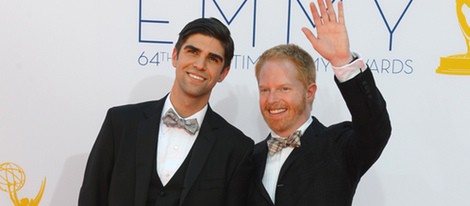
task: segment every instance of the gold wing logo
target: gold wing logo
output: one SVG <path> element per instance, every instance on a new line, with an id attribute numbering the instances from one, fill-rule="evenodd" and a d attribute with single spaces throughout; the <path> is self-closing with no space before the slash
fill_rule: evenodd
<path id="1" fill-rule="evenodd" d="M 456 0 L 456 11 L 458 20 L 464 37 L 466 42 L 467 48 L 467 53 L 463 54 L 458 54 L 440 58 L 440 65 L 435 72 L 443 74 L 466 75 L 470 75 L 470 26 L 469 26 L 465 15 L 463 9 L 469 9 L 470 5 L 470 0 Z"/>
<path id="2" fill-rule="evenodd" d="M 18 198 L 18 191 L 22 189 L 26 181 L 26 177 L 25 173 L 21 167 L 16 164 L 9 162 L 4 163 L 0 164 L 0 190 L 9 193 L 9 196 L 14 206 L 38 206 L 44 192 L 46 181 L 46 177 L 42 182 L 40 189 L 36 197 L 32 198 Z"/>

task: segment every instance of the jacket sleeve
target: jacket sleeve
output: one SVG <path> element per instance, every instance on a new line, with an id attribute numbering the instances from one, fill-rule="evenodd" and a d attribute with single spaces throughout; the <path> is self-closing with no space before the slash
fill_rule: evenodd
<path id="1" fill-rule="evenodd" d="M 246 205 L 247 203 L 248 194 L 250 182 L 253 172 L 254 167 L 252 154 L 253 152 L 253 145 L 244 155 L 240 162 L 237 166 L 235 171 L 228 185 L 227 193 L 227 197 L 225 203 L 226 206 L 235 206 Z"/>
<path id="2" fill-rule="evenodd" d="M 351 173 L 356 178 L 360 178 L 372 165 L 379 157 L 388 141 L 391 134 L 391 125 L 384 98 L 376 86 L 371 70 L 367 68 L 352 79 L 342 83 L 336 82 L 351 114 L 352 124 L 350 124 L 351 129 L 345 130 L 341 138 L 342 144 L 346 148 L 343 154 L 348 161 L 349 168 L 352 168 Z"/>
<path id="3" fill-rule="evenodd" d="M 83 182 L 80 190 L 78 202 L 78 206 L 104 206 L 108 205 L 108 195 L 111 175 L 114 159 L 114 144 L 112 126 L 112 109 L 109 110 L 89 156 L 86 167 Z"/>

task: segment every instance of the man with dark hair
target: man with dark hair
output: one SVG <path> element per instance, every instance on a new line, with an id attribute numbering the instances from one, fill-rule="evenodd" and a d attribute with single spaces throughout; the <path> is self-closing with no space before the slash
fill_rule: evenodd
<path id="1" fill-rule="evenodd" d="M 181 32 L 172 54 L 172 63 L 175 68 L 175 78 L 171 91 L 166 96 L 159 100 L 111 108 L 108 112 L 89 157 L 79 197 L 79 206 L 197 206 L 238 206 L 246 203 L 248 185 L 253 166 L 251 158 L 254 142 L 212 110 L 208 103 L 211 92 L 217 82 L 222 82 L 228 73 L 234 50 L 234 45 L 228 28 L 215 18 L 201 18 L 188 23 Z"/>
<path id="2" fill-rule="evenodd" d="M 350 206 L 357 186 L 361 178 L 380 156 L 391 134 L 391 127 L 385 101 L 377 88 L 371 72 L 363 60 L 350 51 L 343 13 L 343 1 L 338 1 L 338 18 L 330 0 L 318 0 L 319 13 L 314 3 L 310 5 L 317 32 L 316 36 L 308 28 L 303 28 L 304 33 L 316 51 L 331 63 L 335 76 L 335 81 L 351 114 L 352 120 L 326 127 L 310 113 L 317 89 L 315 78 L 315 65 L 311 56 L 300 47 L 290 44 L 276 46 L 265 51 L 260 57 L 256 66 L 256 77 L 258 82 L 260 111 L 271 131 L 268 137 L 256 145 L 254 151 L 255 173 L 249 199 L 249 206 Z"/>

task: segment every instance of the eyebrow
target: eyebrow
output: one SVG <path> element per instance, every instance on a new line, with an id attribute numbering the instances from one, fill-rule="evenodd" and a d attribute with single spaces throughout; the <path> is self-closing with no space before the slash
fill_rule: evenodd
<path id="1" fill-rule="evenodd" d="M 208 56 L 214 58 L 215 58 L 222 62 L 224 61 L 224 58 L 221 56 L 217 54 L 211 52 L 210 51 Z M 202 50 L 192 45 L 187 45 L 183 48 L 186 49 L 194 50 L 199 52 Z"/>

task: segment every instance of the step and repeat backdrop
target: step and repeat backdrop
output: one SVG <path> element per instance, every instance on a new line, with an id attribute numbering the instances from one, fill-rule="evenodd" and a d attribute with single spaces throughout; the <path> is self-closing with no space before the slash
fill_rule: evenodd
<path id="1" fill-rule="evenodd" d="M 315 60 L 318 74 L 318 90 L 312 113 L 327 125 L 351 119 L 334 81 L 330 65 L 313 50 L 301 31 L 302 26 L 314 27 L 306 0 L 279 0 L 275 1 L 247 0 L 228 1 L 224 0 L 134 0 L 122 1 L 100 0 L 45 0 L 41 1 L 24 0 L 20 1 L 2 1 L 0 11 L 0 206 L 20 205 L 20 201 L 28 200 L 30 205 L 44 205 L 55 206 L 76 205 L 87 158 L 109 107 L 158 99 L 169 92 L 174 76 L 174 70 L 171 64 L 171 52 L 179 31 L 188 22 L 199 17 L 216 17 L 230 27 L 236 44 L 236 50 L 229 76 L 215 88 L 210 100 L 211 106 L 229 121 L 242 130 L 257 142 L 265 138 L 269 131 L 259 112 L 257 86 L 254 75 L 254 66 L 258 57 L 265 49 L 281 43 L 292 43 L 300 45 L 311 53 Z M 346 19 L 352 50 L 360 54 L 368 63 L 387 102 L 393 128 L 392 137 L 382 156 L 363 178 L 357 190 L 353 206 L 415 206 L 470 205 L 470 69 L 469 56 L 470 28 L 467 20 L 470 16 L 470 0 L 438 0 L 434 1 L 412 0 L 344 0 Z"/>

